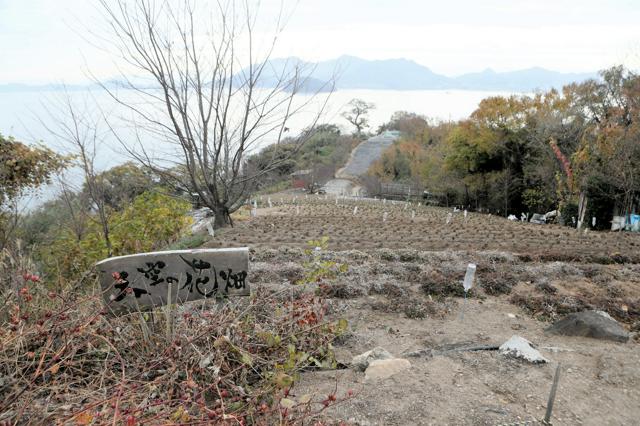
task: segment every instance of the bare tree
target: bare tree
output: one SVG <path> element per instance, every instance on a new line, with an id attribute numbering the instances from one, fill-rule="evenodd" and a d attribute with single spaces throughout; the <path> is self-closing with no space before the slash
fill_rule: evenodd
<path id="1" fill-rule="evenodd" d="M 217 227 L 232 223 L 230 215 L 243 204 L 260 178 L 285 160 L 274 151 L 273 161 L 261 169 L 249 170 L 245 165 L 247 155 L 269 142 L 279 144 L 291 125 L 291 118 L 302 113 L 309 114 L 306 130 L 293 139 L 299 148 L 311 135 L 333 89 L 332 82 L 303 97 L 297 95 L 310 87 L 310 80 L 304 74 L 304 67 L 289 61 L 276 66 L 270 58 L 287 19 L 282 8 L 279 12 L 272 37 L 267 38 L 258 29 L 257 11 L 259 3 L 252 0 L 180 0 L 171 2 L 159 0 L 98 0 L 109 26 L 111 36 L 104 39 L 118 55 L 122 72 L 116 88 L 113 84 L 102 84 L 115 101 L 131 112 L 129 122 L 136 135 L 136 144 L 118 134 L 118 129 L 112 123 L 112 129 L 130 155 L 161 177 L 166 184 L 198 196 L 202 203 L 215 213 Z M 151 138 L 155 149 L 147 148 Z"/>
<path id="2" fill-rule="evenodd" d="M 360 99 L 352 99 L 347 105 L 348 109 L 342 113 L 342 117 L 344 118 L 356 128 L 356 134 L 360 136 L 365 128 L 369 127 L 368 114 L 370 110 L 375 109 L 375 105 L 372 103 L 368 103 Z"/>
<path id="3" fill-rule="evenodd" d="M 96 168 L 96 158 L 100 146 L 105 144 L 105 136 L 108 129 L 103 120 L 104 114 L 98 109 L 89 107 L 90 103 L 95 103 L 93 99 L 73 97 L 65 89 L 64 96 L 42 105 L 48 118 L 38 117 L 41 125 L 71 151 L 76 158 L 76 166 L 81 170 L 84 180 L 89 210 L 93 210 L 96 214 L 108 257 L 112 255 L 112 248 L 109 223 L 109 213 L 104 194 L 104 185 Z M 73 227 L 76 238 L 80 239 L 83 231 L 82 222 L 87 219 L 78 217 L 82 213 L 75 210 L 70 198 L 69 184 L 61 181 L 62 197 L 70 213 L 74 218 Z"/>

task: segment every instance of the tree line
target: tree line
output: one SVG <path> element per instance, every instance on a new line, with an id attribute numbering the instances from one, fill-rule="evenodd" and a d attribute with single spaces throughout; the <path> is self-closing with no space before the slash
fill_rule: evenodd
<path id="1" fill-rule="evenodd" d="M 559 210 L 565 223 L 583 224 L 595 216 L 598 229 L 608 227 L 613 215 L 626 215 L 637 210 L 640 191 L 640 76 L 620 66 L 601 71 L 599 78 L 531 95 L 495 96 L 484 99 L 469 118 L 456 122 L 438 123 L 413 113 L 398 112 L 380 130 L 391 129 L 400 130 L 404 136 L 370 168 L 370 174 L 384 181 L 418 181 L 429 191 L 439 195 L 444 203 L 502 215 L 541 212 Z"/>

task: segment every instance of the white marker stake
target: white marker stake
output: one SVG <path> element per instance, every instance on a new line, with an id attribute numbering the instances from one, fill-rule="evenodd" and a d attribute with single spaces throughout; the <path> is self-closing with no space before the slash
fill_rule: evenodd
<path id="1" fill-rule="evenodd" d="M 446 221 L 446 225 L 447 225 L 451 222 L 452 218 L 452 216 L 453 216 L 451 212 L 447 214 Z"/>
<path id="2" fill-rule="evenodd" d="M 463 308 L 461 314 L 461 319 L 464 319 L 464 312 L 466 304 L 468 291 L 473 287 L 475 277 L 475 273 L 477 268 L 476 264 L 471 263 L 468 264 L 466 272 L 463 283 L 464 293 L 464 303 Z"/>
<path id="3" fill-rule="evenodd" d="M 355 206 L 353 212 L 354 217 L 357 213 L 358 207 L 359 206 Z"/>
<path id="4" fill-rule="evenodd" d="M 386 199 L 387 198 L 383 199 L 383 204 L 386 204 Z"/>
<path id="5" fill-rule="evenodd" d="M 468 212 L 465 208 L 464 213 L 464 215 L 465 223 L 468 217 Z"/>
<path id="6" fill-rule="evenodd" d="M 269 208 L 272 208 L 272 202 L 270 197 L 269 196 L 268 201 Z"/>
<path id="7" fill-rule="evenodd" d="M 383 214 L 383 223 L 387 221 L 388 214 L 389 213 L 385 212 Z"/>
<path id="8" fill-rule="evenodd" d="M 300 213 L 300 207 L 298 206 L 296 206 L 296 215 L 299 215 Z"/>
<path id="9" fill-rule="evenodd" d="M 411 220 L 413 221 L 415 218 L 415 212 L 416 211 L 412 210 L 411 215 Z"/>
<path id="10" fill-rule="evenodd" d="M 595 228 L 596 224 L 596 217 L 592 217 L 592 227 Z"/>
<path id="11" fill-rule="evenodd" d="M 408 204 L 409 203 L 405 203 L 404 206 L 404 210 L 407 210 Z"/>

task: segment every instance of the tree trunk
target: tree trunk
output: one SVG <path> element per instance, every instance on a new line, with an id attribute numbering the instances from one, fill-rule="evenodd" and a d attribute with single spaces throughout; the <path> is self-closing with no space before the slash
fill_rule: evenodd
<path id="1" fill-rule="evenodd" d="M 230 215 L 229 211 L 227 207 L 223 205 L 212 208 L 214 215 L 214 228 L 220 228 L 224 227 L 229 226 L 233 227 L 233 222 Z"/>
<path id="2" fill-rule="evenodd" d="M 578 216 L 577 229 L 580 230 L 584 221 L 586 213 L 587 207 L 588 198 L 584 192 L 581 192 L 579 200 L 578 212 Z"/>

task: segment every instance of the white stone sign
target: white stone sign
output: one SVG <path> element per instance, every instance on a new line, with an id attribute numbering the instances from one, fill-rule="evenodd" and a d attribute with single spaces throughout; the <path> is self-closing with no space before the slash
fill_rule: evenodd
<path id="1" fill-rule="evenodd" d="M 114 313 L 123 313 L 139 310 L 145 310 L 170 303 L 179 303 L 207 298 L 249 295 L 248 271 L 249 261 L 248 248 L 230 248 L 226 249 L 203 249 L 167 251 L 137 254 L 106 259 L 96 264 L 107 308 Z"/>

